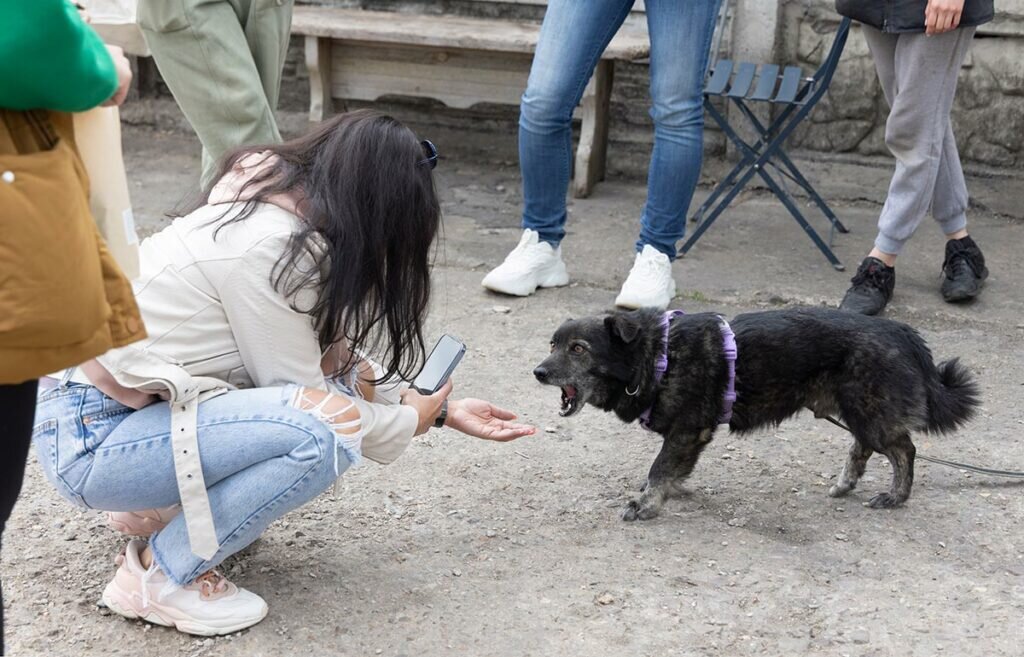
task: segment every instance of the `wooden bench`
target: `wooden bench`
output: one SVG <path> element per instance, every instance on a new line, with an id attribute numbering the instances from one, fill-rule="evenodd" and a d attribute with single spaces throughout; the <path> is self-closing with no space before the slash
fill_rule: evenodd
<path id="1" fill-rule="evenodd" d="M 291 31 L 305 37 L 305 53 L 311 88 L 310 119 L 318 122 L 332 113 L 334 99 L 372 101 L 391 95 L 432 98 L 454 108 L 469 108 L 480 103 L 518 105 L 526 84 L 541 25 L 506 20 L 384 12 L 307 6 L 295 6 Z M 608 135 L 609 103 L 616 61 L 633 61 L 649 57 L 649 41 L 646 31 L 629 25 L 620 30 L 602 56 L 585 91 L 576 115 L 581 119 L 581 134 L 575 160 L 574 196 L 585 197 L 604 176 Z"/>

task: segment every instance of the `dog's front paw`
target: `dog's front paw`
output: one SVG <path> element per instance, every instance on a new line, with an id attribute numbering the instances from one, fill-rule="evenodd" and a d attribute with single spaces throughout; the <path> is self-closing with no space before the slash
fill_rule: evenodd
<path id="1" fill-rule="evenodd" d="M 865 505 L 871 508 L 876 509 L 896 508 L 904 501 L 897 498 L 888 493 L 884 492 L 878 494 L 873 497 Z"/>
<path id="2" fill-rule="evenodd" d="M 828 496 L 835 498 L 842 497 L 848 494 L 853 488 L 852 486 L 840 486 L 839 484 L 835 484 L 830 487 L 828 491 Z"/>
<path id="3" fill-rule="evenodd" d="M 629 522 L 639 520 L 647 520 L 656 517 L 659 513 L 659 509 L 650 505 L 646 505 L 637 500 L 631 500 L 622 512 L 622 519 Z"/>
<path id="4" fill-rule="evenodd" d="M 638 519 L 639 509 L 640 508 L 639 503 L 635 500 L 631 500 L 622 511 L 621 517 L 623 521 L 631 522 Z"/>

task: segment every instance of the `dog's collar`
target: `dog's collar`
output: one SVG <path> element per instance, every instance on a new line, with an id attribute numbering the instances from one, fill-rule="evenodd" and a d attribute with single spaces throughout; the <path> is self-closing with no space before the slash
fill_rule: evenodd
<path id="1" fill-rule="evenodd" d="M 735 367 L 738 351 L 735 335 L 727 321 L 720 316 L 720 327 L 723 339 L 723 349 L 728 371 L 728 379 L 726 388 L 723 398 L 722 412 L 719 418 L 719 424 L 728 424 L 732 416 L 733 405 L 737 398 L 735 387 Z M 662 331 L 662 348 L 656 358 L 654 368 L 654 386 L 658 385 L 668 367 L 668 348 L 670 323 L 675 318 L 686 314 L 680 310 L 671 310 L 663 313 L 660 323 Z M 647 430 L 651 430 L 651 416 L 653 409 L 653 404 L 639 416 L 640 425 Z"/>

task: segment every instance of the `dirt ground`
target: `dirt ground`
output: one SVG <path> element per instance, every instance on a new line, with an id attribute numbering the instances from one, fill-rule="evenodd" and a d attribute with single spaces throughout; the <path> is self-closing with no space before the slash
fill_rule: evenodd
<path id="1" fill-rule="evenodd" d="M 447 156 L 437 171 L 445 202 L 445 237 L 438 255 L 431 336 L 449 330 L 470 346 L 456 377 L 456 394 L 484 397 L 514 409 L 541 429 L 536 436 L 500 446 L 441 430 L 416 441 L 399 461 L 388 467 L 370 465 L 345 474 L 337 491 L 274 523 L 257 543 L 224 564 L 233 580 L 267 598 L 271 613 L 260 625 L 232 636 L 205 640 L 122 619 L 96 606 L 123 539 L 103 525 L 99 512 L 80 513 L 57 496 L 32 457 L 22 498 L 5 535 L 2 566 L 11 655 L 373 655 L 406 656 L 639 655 L 1020 656 L 1024 650 L 1024 485 L 919 462 L 913 498 L 895 512 L 866 509 L 861 503 L 888 485 L 888 463 L 874 457 L 860 488 L 843 501 L 824 494 L 841 467 L 850 440 L 840 430 L 805 415 L 773 431 L 739 439 L 720 431 L 695 470 L 687 498 L 668 503 L 661 518 L 624 524 L 618 514 L 641 484 L 659 445 L 652 436 L 590 408 L 568 421 L 557 417 L 558 391 L 537 385 L 529 372 L 545 355 L 549 336 L 562 319 L 608 309 L 629 266 L 644 187 L 640 180 L 614 179 L 600 185 L 592 198 L 573 203 L 564 251 L 574 285 L 520 300 L 485 294 L 479 279 L 517 241 L 520 192 L 517 169 L 506 156 L 442 133 L 435 140 Z M 919 453 L 1005 468 L 1024 469 L 1024 288 L 1019 255 L 1024 236 L 1022 180 L 1000 176 L 972 178 L 971 230 L 988 255 L 991 278 L 983 299 L 969 307 L 948 307 L 937 295 L 942 242 L 934 225 L 924 225 L 903 260 L 890 316 L 920 328 L 938 358 L 961 356 L 981 382 L 985 409 L 967 429 L 946 438 L 916 437 Z M 735 313 L 800 303 L 835 304 L 851 275 L 834 272 L 774 198 L 748 193 L 675 268 L 681 308 Z M 128 127 L 125 143 L 137 215 L 145 235 L 162 225 L 161 212 L 177 202 L 198 176 L 198 147 L 189 133 Z M 869 247 L 887 176 L 884 164 L 800 161 L 854 232 L 837 238 L 837 251 L 851 271 Z"/>

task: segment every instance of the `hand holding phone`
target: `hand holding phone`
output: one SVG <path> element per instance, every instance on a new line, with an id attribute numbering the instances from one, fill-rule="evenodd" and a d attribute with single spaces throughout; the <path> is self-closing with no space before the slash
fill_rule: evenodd
<path id="1" fill-rule="evenodd" d="M 424 366 L 410 386 L 422 395 L 431 395 L 437 392 L 447 381 L 462 358 L 466 349 L 465 345 L 451 335 L 445 334 L 439 340 L 428 357 Z"/>

